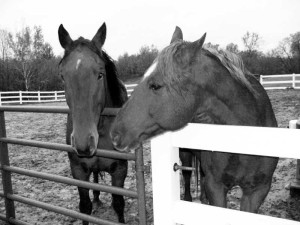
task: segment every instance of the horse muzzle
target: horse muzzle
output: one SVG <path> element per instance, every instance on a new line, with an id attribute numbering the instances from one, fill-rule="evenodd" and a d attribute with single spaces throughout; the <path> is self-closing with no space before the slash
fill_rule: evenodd
<path id="1" fill-rule="evenodd" d="M 79 139 L 75 138 L 75 137 L 72 133 L 71 138 L 71 145 L 73 149 L 74 152 L 80 157 L 92 157 L 94 156 L 97 149 L 98 138 L 97 138 L 93 135 L 89 135 L 87 139 L 87 141 L 81 141 L 80 143 Z"/>
<path id="2" fill-rule="evenodd" d="M 122 138 L 120 134 L 116 133 L 112 133 L 110 134 L 111 136 L 112 144 L 113 144 L 116 150 L 123 152 L 128 152 L 128 147 L 126 146 L 122 146 Z"/>

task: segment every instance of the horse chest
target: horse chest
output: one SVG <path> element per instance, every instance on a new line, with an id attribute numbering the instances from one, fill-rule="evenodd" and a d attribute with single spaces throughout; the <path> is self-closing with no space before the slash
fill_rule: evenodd
<path id="1" fill-rule="evenodd" d="M 210 152 L 206 152 L 201 155 L 201 162 L 205 173 L 214 177 L 218 182 L 223 183 L 226 187 L 231 188 L 236 185 L 247 188 L 255 187 L 258 183 L 264 183 L 266 178 L 266 172 L 265 168 L 261 168 L 260 157 L 236 154 L 222 153 Z"/>

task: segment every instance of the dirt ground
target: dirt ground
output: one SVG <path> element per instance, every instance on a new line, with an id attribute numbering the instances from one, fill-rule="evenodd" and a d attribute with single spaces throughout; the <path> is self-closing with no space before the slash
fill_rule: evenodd
<path id="1" fill-rule="evenodd" d="M 16 113 L 5 113 L 6 120 L 7 136 L 11 137 L 36 140 L 59 143 L 65 143 L 65 127 L 66 115 L 56 114 Z M 272 188 L 267 198 L 261 207 L 259 213 L 266 215 L 300 221 L 300 198 L 291 198 L 289 192 L 289 184 L 295 177 L 296 163 L 296 159 L 280 159 L 273 178 Z M 44 202 L 74 210 L 78 210 L 78 205 L 79 199 L 76 187 L 64 185 L 44 180 L 27 177 L 13 174 L 13 185 L 14 193 L 26 197 L 39 200 Z M 9 152 L 11 165 L 33 170 L 71 177 L 69 163 L 67 154 L 63 152 L 13 145 L 9 145 Z M 289 120 L 296 119 L 300 116 L 300 91 L 292 90 L 273 90 L 268 92 L 280 127 L 287 127 Z M 50 212 L 25 205 L 20 203 L 16 203 L 16 214 L 18 219 L 25 221 L 31 224 L 60 225 L 66 225 L 71 224 L 80 225 L 81 221 Z M 111 195 L 106 193 L 101 193 L 102 206 L 93 210 L 93 214 L 102 218 L 116 221 L 116 216 L 110 205 L 111 203 Z M 146 171 L 145 178 L 146 183 L 147 215 L 147 220 L 148 224 L 153 224 L 151 171 Z M 126 197 L 125 216 L 126 223 L 135 225 L 139 224 L 137 217 L 137 201 Z M 228 196 L 229 207 L 236 210 L 239 206 L 239 200 L 241 196 L 241 190 L 236 186 Z M 129 162 L 129 167 L 128 176 L 124 187 L 135 190 L 135 175 L 133 162 Z M 144 144 L 144 161 L 147 166 L 151 166 L 150 149 L 148 142 Z M 101 183 L 110 184 L 110 176 L 107 173 Z M 0 213 L 5 213 L 4 202 L 0 197 Z M 66 103 L 54 103 L 50 105 L 63 105 Z M 198 198 L 194 190 L 194 201 Z M 5 224 L 0 221 L 0 225 Z M 2 183 L 0 189 L 2 191 Z"/>

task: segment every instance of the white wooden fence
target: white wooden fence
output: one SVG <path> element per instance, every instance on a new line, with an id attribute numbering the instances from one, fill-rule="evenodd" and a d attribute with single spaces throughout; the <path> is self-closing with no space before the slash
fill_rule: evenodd
<path id="1" fill-rule="evenodd" d="M 21 91 L 17 92 L 0 92 L 0 105 L 13 103 L 17 104 L 30 103 L 49 102 L 54 101 L 65 101 L 64 91 L 40 92 L 24 92 Z M 300 89 L 300 74 L 285 74 L 283 75 L 260 75 L 260 82 L 264 87 L 266 89 L 285 89 L 289 88 Z M 129 97 L 132 92 L 137 85 L 138 84 L 127 84 L 126 87 Z"/>
<path id="2" fill-rule="evenodd" d="M 0 92 L 0 105 L 7 104 L 14 104 L 33 103 L 51 102 L 58 101 L 65 101 L 65 96 L 64 91 L 18 91 L 16 92 Z"/>
<path id="3" fill-rule="evenodd" d="M 264 87 L 266 89 L 284 89 L 289 88 L 300 89 L 300 74 L 284 74 L 282 75 L 260 75 L 260 82 Z"/>
<path id="4" fill-rule="evenodd" d="M 155 138 L 151 142 L 152 172 L 153 196 L 154 224 L 161 225 L 173 225 L 177 224 L 192 225 L 206 224 L 215 225 L 242 225 L 300 225 L 300 222 L 277 218 L 216 207 L 191 202 L 187 202 L 180 200 L 180 180 L 179 171 L 174 172 L 173 167 L 174 163 L 180 164 L 179 157 L 179 147 L 210 150 L 216 151 L 256 155 L 274 156 L 286 158 L 300 158 L 300 154 L 298 142 L 300 135 L 300 130 L 295 129 L 251 127 L 242 126 L 209 125 L 201 124 L 190 124 L 182 130 L 175 132 L 169 132 Z"/>
<path id="5" fill-rule="evenodd" d="M 0 105 L 4 104 L 17 103 L 17 104 L 30 103 L 48 102 L 55 101 L 65 101 L 64 91 L 43 92 L 24 92 L 20 91 L 18 92 L 0 92 Z M 283 75 L 260 75 L 260 82 L 264 87 L 266 89 L 285 89 L 289 88 L 300 89 L 300 74 L 285 74 Z M 132 92 L 137 85 L 138 84 L 127 84 L 126 87 L 129 97 Z"/>
<path id="6" fill-rule="evenodd" d="M 16 92 L 0 92 L 0 105 L 7 104 L 14 104 L 33 103 L 52 102 L 61 101 L 65 101 L 65 92 L 63 91 L 18 91 Z M 124 86 L 126 87 L 129 96 L 130 96 L 134 88 L 138 84 L 129 84 Z"/>

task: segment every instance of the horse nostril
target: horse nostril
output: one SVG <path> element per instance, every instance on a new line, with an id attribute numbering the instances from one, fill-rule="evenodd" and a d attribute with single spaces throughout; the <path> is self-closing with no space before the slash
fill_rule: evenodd
<path id="1" fill-rule="evenodd" d="M 71 145 L 74 149 L 75 147 L 75 138 L 73 134 L 71 134 Z"/>
<path id="2" fill-rule="evenodd" d="M 89 138 L 89 145 L 90 149 L 96 149 L 97 145 L 96 147 L 96 141 L 94 136 L 92 135 L 90 135 Z"/>
<path id="3" fill-rule="evenodd" d="M 121 141 L 121 135 L 117 133 L 115 134 L 113 134 L 112 137 L 112 142 L 114 146 L 117 146 Z"/>

